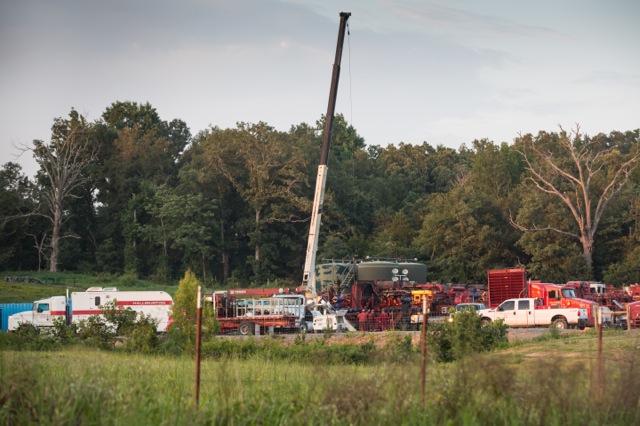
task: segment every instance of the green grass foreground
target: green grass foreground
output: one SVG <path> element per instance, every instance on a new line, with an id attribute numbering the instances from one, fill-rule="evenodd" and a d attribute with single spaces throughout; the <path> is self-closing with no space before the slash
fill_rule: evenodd
<path id="1" fill-rule="evenodd" d="M 13 425 L 289 425 L 351 424 L 356 425 L 476 425 L 495 424 L 518 425 L 628 425 L 640 423 L 640 334 L 633 332 L 606 333 L 604 349 L 603 385 L 599 399 L 594 391 L 597 341 L 593 333 L 559 336 L 553 333 L 535 341 L 519 342 L 504 350 L 470 357 L 454 363 L 428 363 L 425 405 L 421 405 L 419 348 L 414 345 L 412 354 L 396 360 L 389 356 L 389 349 L 367 346 L 372 358 L 367 362 L 326 363 L 320 355 L 317 363 L 301 362 L 270 356 L 268 350 L 240 356 L 233 346 L 247 344 L 245 339 L 228 339 L 229 350 L 204 357 L 201 368 L 200 404 L 197 410 L 194 405 L 195 362 L 193 356 L 176 357 L 96 350 L 80 346 L 51 351 L 0 350 L 0 424 Z M 268 338 L 248 339 L 256 345 L 268 345 L 275 351 L 287 351 L 283 342 Z M 379 351 L 386 351 L 387 356 L 376 356 Z"/>

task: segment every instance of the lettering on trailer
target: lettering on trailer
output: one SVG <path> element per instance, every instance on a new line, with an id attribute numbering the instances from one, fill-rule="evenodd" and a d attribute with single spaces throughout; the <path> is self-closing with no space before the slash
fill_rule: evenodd
<path id="1" fill-rule="evenodd" d="M 247 290 L 229 290 L 229 294 L 231 295 L 238 294 L 246 294 L 247 292 Z"/>
<path id="2" fill-rule="evenodd" d="M 116 306 L 153 306 L 172 305 L 172 301 L 159 300 L 157 301 L 117 301 Z M 73 310 L 71 315 L 98 315 L 102 313 L 102 310 L 96 309 L 92 309 L 90 310 Z"/>
<path id="3" fill-rule="evenodd" d="M 167 300 L 158 300 L 156 301 L 145 300 L 141 301 L 117 301 L 116 304 L 118 306 L 127 306 L 131 305 L 135 306 L 146 305 L 171 305 L 172 303 L 171 301 Z"/>

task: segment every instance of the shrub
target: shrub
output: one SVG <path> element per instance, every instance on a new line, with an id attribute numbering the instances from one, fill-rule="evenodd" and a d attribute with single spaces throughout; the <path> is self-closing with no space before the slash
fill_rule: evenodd
<path id="1" fill-rule="evenodd" d="M 124 349 L 130 352 L 149 353 L 156 352 L 160 345 L 160 340 L 156 332 L 158 323 L 158 321 L 154 319 L 149 315 L 140 314 L 138 319 L 129 330 L 127 337 L 124 341 Z"/>
<path id="2" fill-rule="evenodd" d="M 134 287 L 137 285 L 138 281 L 138 275 L 134 272 L 129 271 L 131 272 L 127 272 L 120 277 L 119 280 L 122 286 L 127 287 Z"/>
<path id="3" fill-rule="evenodd" d="M 27 345 L 35 343 L 40 337 L 40 331 L 37 327 L 30 323 L 21 323 L 14 332 L 14 333 L 18 340 Z"/>
<path id="4" fill-rule="evenodd" d="M 53 325 L 52 329 L 50 333 L 51 337 L 59 343 L 66 344 L 77 340 L 77 328 L 75 324 L 68 325 L 65 318 L 59 317 L 53 320 Z"/>
<path id="5" fill-rule="evenodd" d="M 117 302 L 115 299 L 100 306 L 102 312 L 101 316 L 104 317 L 104 321 L 110 326 L 114 327 L 116 334 L 121 335 L 127 335 L 131 333 L 133 327 L 136 322 L 137 313 L 129 307 L 126 308 L 118 307 Z"/>
<path id="6" fill-rule="evenodd" d="M 385 344 L 382 355 L 383 359 L 392 362 L 405 362 L 409 361 L 418 354 L 418 350 L 412 345 L 412 338 L 409 334 L 400 339 L 400 335 L 396 335 Z"/>
<path id="7" fill-rule="evenodd" d="M 103 349 L 108 349 L 113 348 L 116 340 L 116 332 L 112 327 L 108 327 L 100 316 L 90 316 L 88 319 L 80 321 L 77 326 L 79 340 L 90 346 L 94 346 Z"/>
<path id="8" fill-rule="evenodd" d="M 489 351 L 507 345 L 507 329 L 502 321 L 496 321 L 484 327 L 481 319 L 472 308 L 462 310 L 456 314 L 451 322 L 441 322 L 430 326 L 428 341 L 437 361 L 447 362 L 461 359 L 470 354 Z"/>

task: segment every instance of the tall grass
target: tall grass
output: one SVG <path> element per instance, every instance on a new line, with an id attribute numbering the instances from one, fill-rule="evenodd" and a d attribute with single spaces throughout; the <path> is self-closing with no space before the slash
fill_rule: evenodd
<path id="1" fill-rule="evenodd" d="M 552 350 L 539 357 L 535 353 L 547 342 L 518 345 L 517 350 L 472 356 L 450 364 L 431 363 L 428 368 L 426 404 L 420 405 L 420 362 L 412 355 L 395 362 L 388 357 L 375 357 L 367 363 L 342 362 L 320 356 L 316 363 L 272 356 L 274 351 L 287 350 L 272 341 L 273 350 L 219 357 L 214 354 L 204 358 L 201 369 L 200 405 L 194 406 L 194 360 L 190 357 L 147 356 L 78 348 L 46 352 L 0 351 L 0 424 L 183 425 L 229 425 L 258 424 L 309 425 L 429 424 L 614 425 L 627 425 L 640 423 L 640 374 L 637 339 L 617 344 L 615 351 L 609 351 L 604 366 L 605 381 L 601 399 L 597 401 L 592 393 L 593 358 L 573 359 L 565 352 Z M 572 344 L 577 346 L 592 345 L 591 339 Z"/>

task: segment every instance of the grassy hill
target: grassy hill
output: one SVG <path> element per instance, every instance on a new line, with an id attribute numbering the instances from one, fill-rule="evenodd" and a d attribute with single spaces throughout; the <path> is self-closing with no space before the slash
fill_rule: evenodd
<path id="1" fill-rule="evenodd" d="M 65 294 L 67 287 L 70 291 L 83 291 L 90 287 L 115 287 L 122 291 L 145 290 L 156 290 L 165 291 L 173 296 L 177 288 L 177 282 L 173 285 L 162 284 L 151 281 L 138 279 L 130 275 L 117 276 L 109 275 L 87 275 L 71 273 L 60 273 L 17 271 L 0 272 L 0 303 L 18 303 L 29 302 L 48 297 Z"/>

